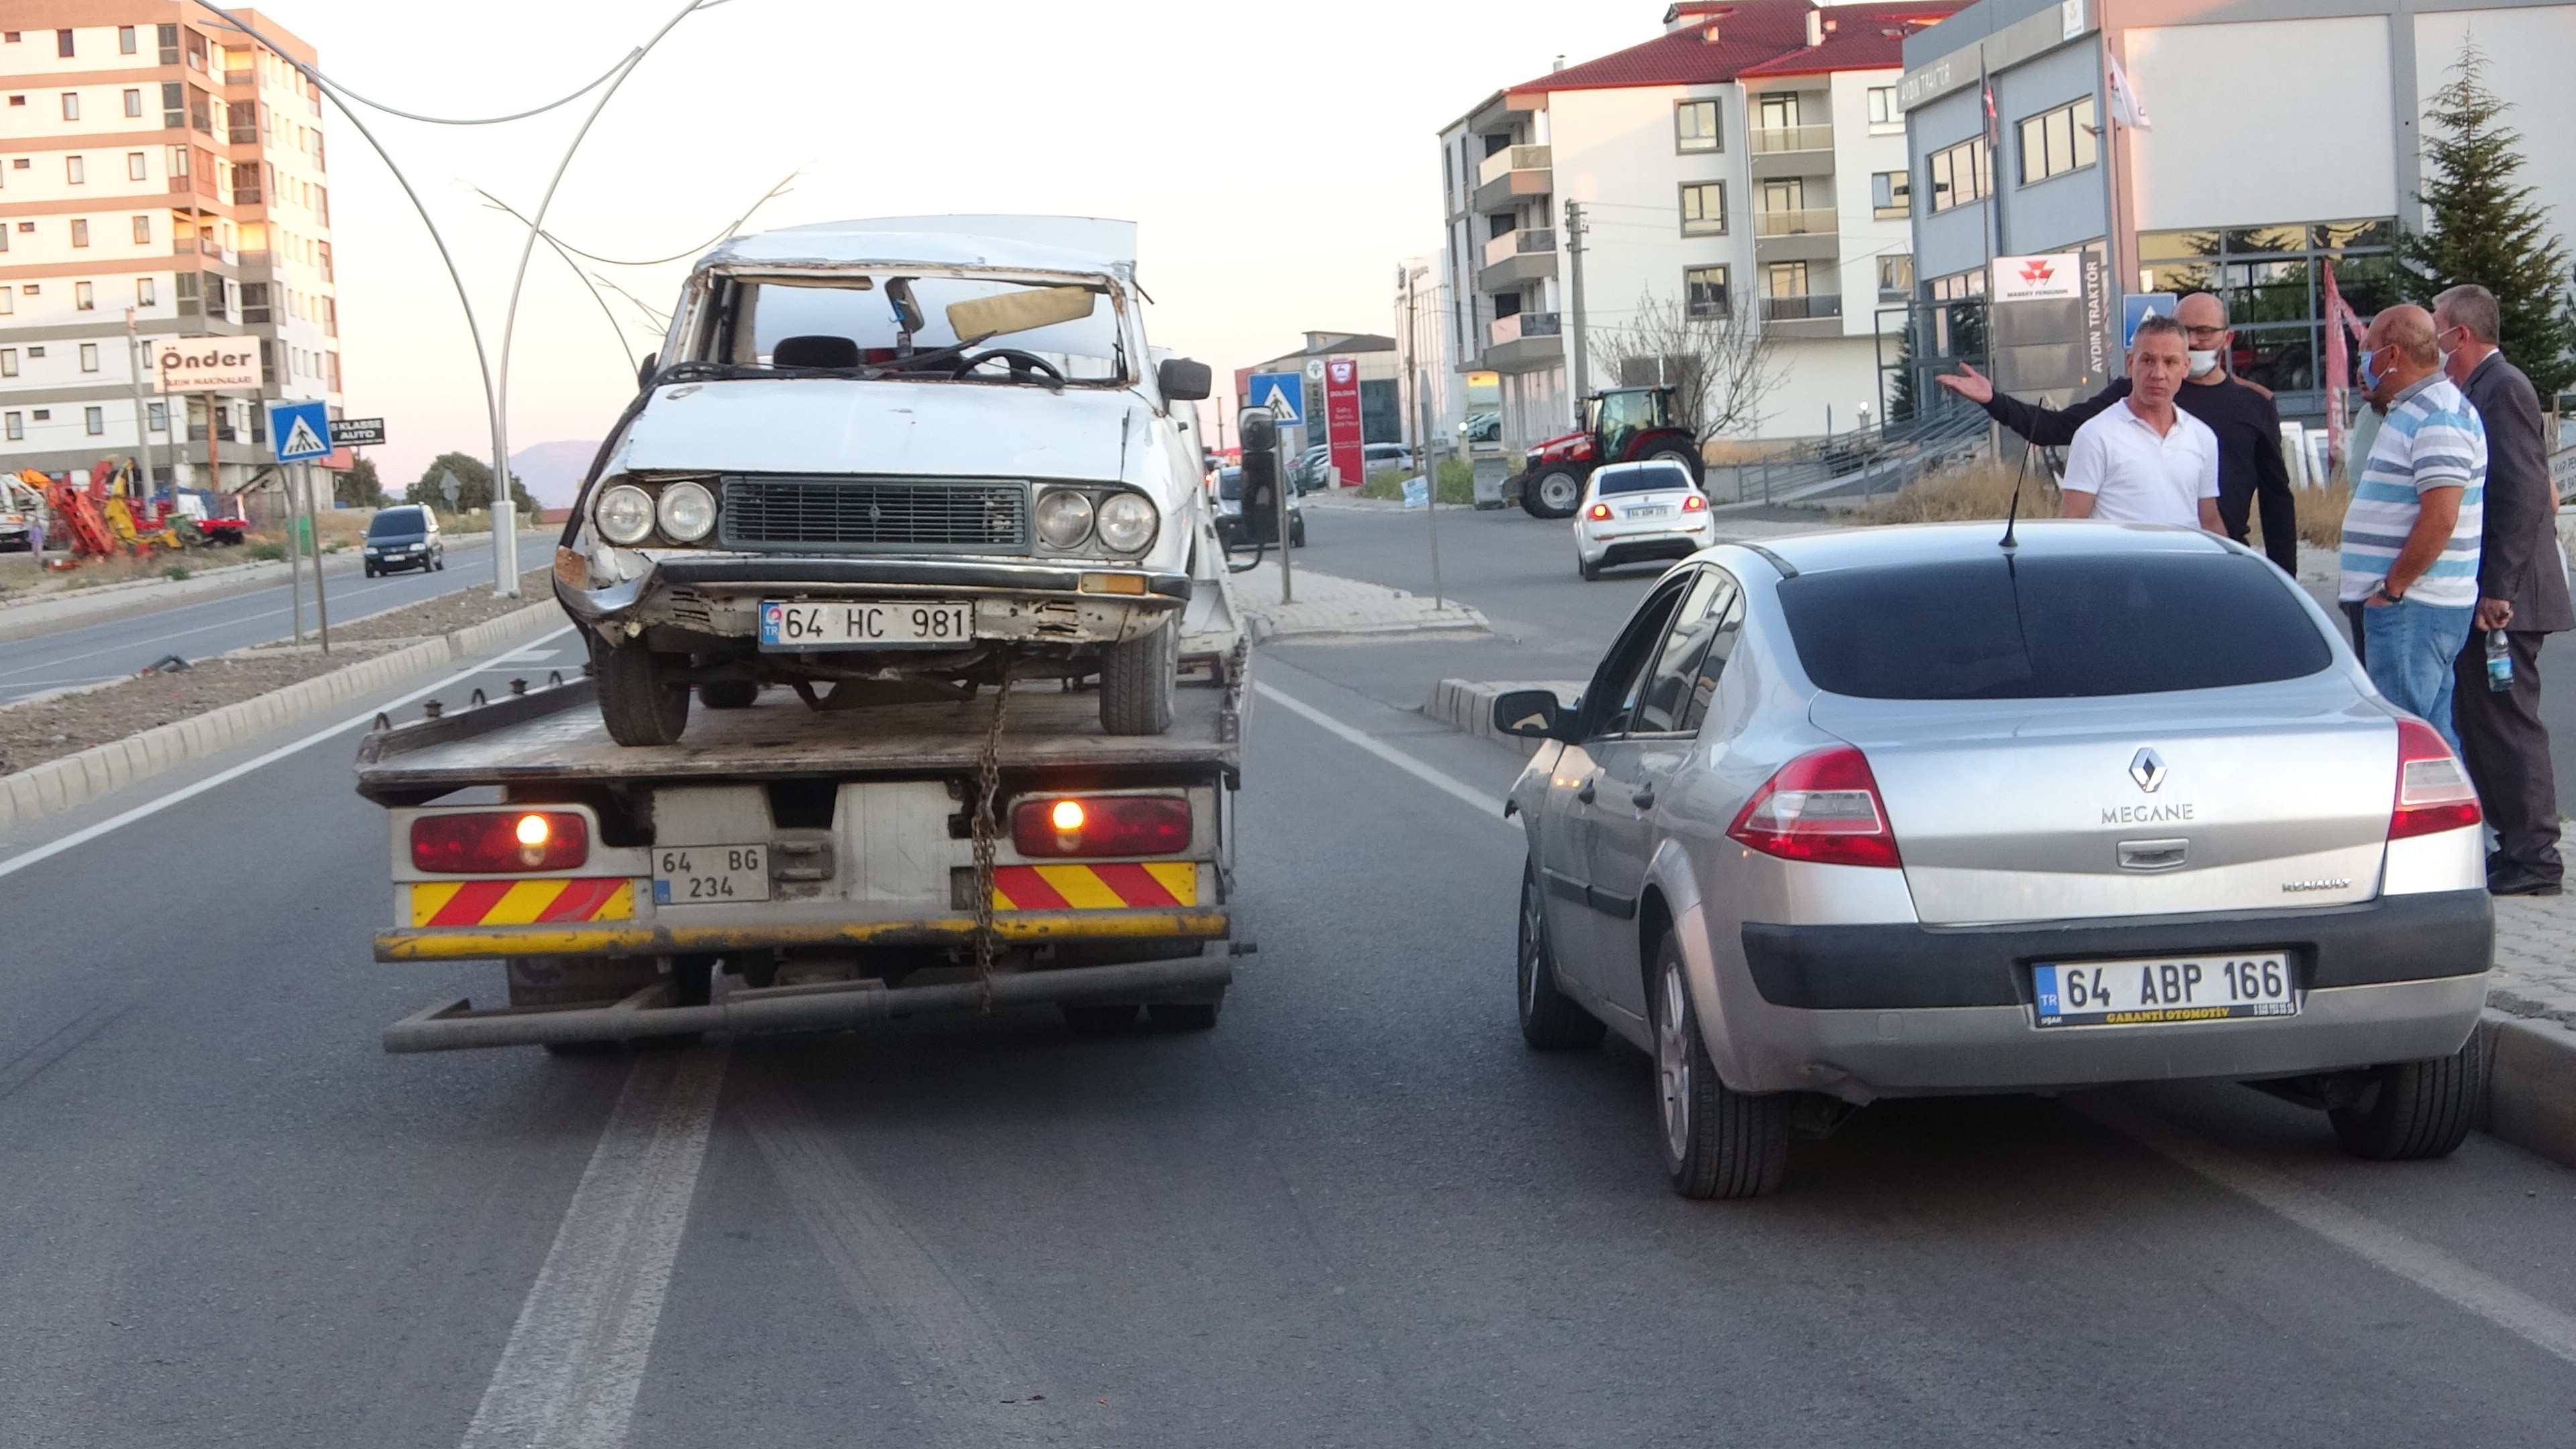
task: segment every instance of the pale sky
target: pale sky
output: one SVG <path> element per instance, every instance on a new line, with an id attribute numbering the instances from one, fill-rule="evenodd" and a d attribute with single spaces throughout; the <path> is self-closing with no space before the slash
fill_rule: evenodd
<path id="1" fill-rule="evenodd" d="M 1305 329 L 1390 331 L 1397 260 L 1439 244 L 1437 129 L 1497 88 L 1661 34 L 1662 0 L 1491 0 L 1475 5 L 1306 0 L 1276 4 L 889 4 L 816 0 L 731 0 L 683 20 L 609 104 L 571 165 L 547 228 L 576 248 L 621 259 L 663 257 L 707 240 L 784 174 L 803 172 L 747 229 L 856 217 L 956 212 L 1082 213 L 1138 221 L 1149 333 L 1157 343 L 1229 371 L 1294 347 Z M 489 454 L 481 394 L 460 310 L 425 233 L 386 170 L 337 111 L 327 116 L 347 412 L 389 419 L 379 465 L 396 493 L 439 451 Z M 446 0 L 433 8 L 359 0 L 276 0 L 264 11 L 318 47 L 324 72 L 355 91 L 408 110 L 465 117 L 524 109 L 599 74 L 677 9 L 677 0 Z M 497 357 L 502 310 L 523 230 L 475 198 L 479 186 L 529 211 L 589 98 L 534 120 L 469 130 L 363 115 L 447 231 Z M 541 248 L 531 265 L 512 362 L 510 446 L 601 437 L 635 386 L 618 335 L 573 274 Z M 599 269 L 657 309 L 668 309 L 686 265 Z M 638 307 L 610 295 L 638 356 L 657 344 Z"/>

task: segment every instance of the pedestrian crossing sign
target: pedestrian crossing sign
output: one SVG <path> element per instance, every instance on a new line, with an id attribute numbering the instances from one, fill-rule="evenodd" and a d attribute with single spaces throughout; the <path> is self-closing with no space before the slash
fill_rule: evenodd
<path id="1" fill-rule="evenodd" d="M 1282 427 L 1302 426 L 1303 379 L 1299 374 L 1290 372 L 1252 374 L 1248 381 L 1246 406 L 1269 408 L 1274 414 L 1277 424 Z"/>
<path id="2" fill-rule="evenodd" d="M 307 461 L 327 456 L 332 450 L 329 441 L 329 422 L 326 402 L 317 400 L 297 403 L 274 403 L 269 406 L 269 429 L 277 460 L 281 463 Z"/>

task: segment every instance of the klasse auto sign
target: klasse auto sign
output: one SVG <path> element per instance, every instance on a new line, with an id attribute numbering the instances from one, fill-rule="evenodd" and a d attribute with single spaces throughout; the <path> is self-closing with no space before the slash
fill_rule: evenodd
<path id="1" fill-rule="evenodd" d="M 166 393 L 199 392 L 235 389 L 258 389 L 265 381 L 256 339 L 196 338 L 161 344 L 154 352 L 154 370 L 159 390 Z"/>

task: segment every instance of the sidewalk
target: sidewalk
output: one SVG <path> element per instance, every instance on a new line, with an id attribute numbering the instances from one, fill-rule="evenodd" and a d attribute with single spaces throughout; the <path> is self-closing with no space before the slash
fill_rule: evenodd
<path id="1" fill-rule="evenodd" d="M 1289 585 L 1295 602 L 1282 604 L 1280 575 L 1275 552 L 1253 569 L 1229 577 L 1231 598 L 1248 624 L 1254 641 L 1330 635 L 1379 635 L 1442 631 L 1489 632 L 1487 621 L 1480 612 L 1455 600 L 1439 606 L 1434 600 L 1394 588 L 1310 571 L 1291 562 Z"/>

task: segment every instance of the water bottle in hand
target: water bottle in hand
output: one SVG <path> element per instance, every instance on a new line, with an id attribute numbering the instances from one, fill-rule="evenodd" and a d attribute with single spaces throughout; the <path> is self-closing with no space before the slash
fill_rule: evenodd
<path id="1" fill-rule="evenodd" d="M 2486 632 L 2485 656 L 2488 685 L 2492 692 L 2508 692 L 2513 688 L 2514 678 L 2513 665 L 2506 630 L 2494 629 Z"/>

